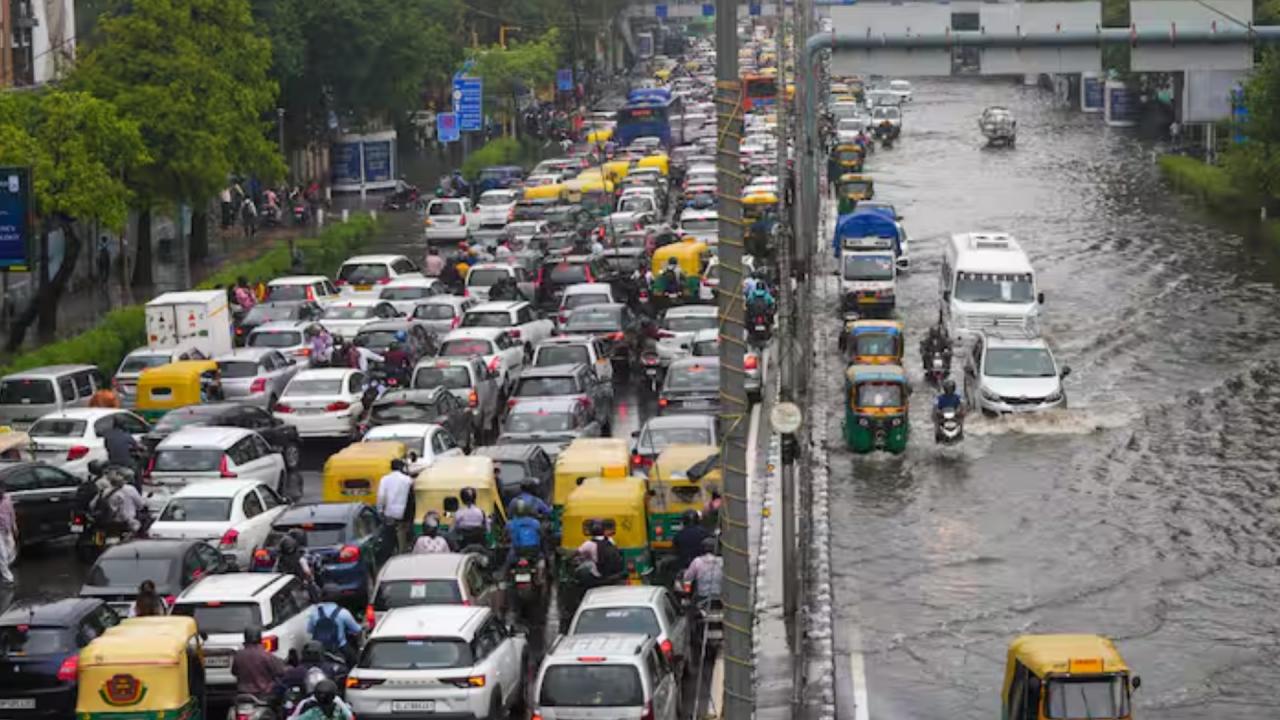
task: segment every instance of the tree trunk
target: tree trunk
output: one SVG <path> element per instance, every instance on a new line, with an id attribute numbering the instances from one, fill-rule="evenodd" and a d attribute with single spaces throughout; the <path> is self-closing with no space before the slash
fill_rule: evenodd
<path id="1" fill-rule="evenodd" d="M 192 217 L 192 225 L 190 245 L 190 259 L 193 263 L 207 258 L 209 253 L 209 236 L 208 229 L 209 219 L 207 205 L 193 208 Z"/>
<path id="2" fill-rule="evenodd" d="M 138 215 L 138 229 L 136 245 L 136 257 L 132 282 L 134 286 L 149 286 L 153 284 L 152 261 L 152 212 L 150 206 L 140 211 Z"/>
<path id="3" fill-rule="evenodd" d="M 64 257 L 57 273 L 37 291 L 29 305 L 15 319 L 5 347 L 10 353 L 19 349 L 31 324 L 38 318 L 40 319 L 39 330 L 42 335 L 52 335 L 56 328 L 56 307 L 75 269 L 82 246 L 81 239 L 75 230 L 72 222 L 68 219 L 61 219 L 57 221 L 57 227 L 62 230 L 65 240 Z"/>

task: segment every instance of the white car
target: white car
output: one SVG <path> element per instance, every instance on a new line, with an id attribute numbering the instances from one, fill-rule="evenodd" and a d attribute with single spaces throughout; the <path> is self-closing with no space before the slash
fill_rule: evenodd
<path id="1" fill-rule="evenodd" d="M 537 672 L 531 696 L 534 717 L 546 720 L 612 720 L 616 718 L 643 718 L 647 720 L 677 720 L 680 701 L 680 681 L 664 656 L 655 639 L 643 634 L 611 634 L 605 635 L 561 636 L 548 650 Z"/>
<path id="2" fill-rule="evenodd" d="M 267 302 L 294 302 L 313 301 L 323 305 L 328 302 L 338 299 L 341 295 L 340 291 L 327 277 L 317 275 L 313 276 L 289 276 L 273 279 L 267 285 Z"/>
<path id="3" fill-rule="evenodd" d="M 899 79 L 890 81 L 888 91 L 899 98 L 901 102 L 908 102 L 912 100 L 912 86 L 910 82 L 906 80 Z"/>
<path id="4" fill-rule="evenodd" d="M 567 322 L 574 309 L 596 304 L 611 304 L 618 301 L 614 297 L 611 285 L 607 283 L 591 282 L 589 283 L 578 283 L 566 286 L 561 297 L 557 317 L 557 322 L 562 325 Z"/>
<path id="5" fill-rule="evenodd" d="M 448 292 L 448 288 L 435 278 L 421 277 L 407 277 L 389 283 L 381 289 L 378 298 L 391 304 L 397 312 L 404 316 L 411 316 L 416 306 L 423 301 Z"/>
<path id="6" fill-rule="evenodd" d="M 209 480 L 233 479 L 258 481 L 282 492 L 287 478 L 287 465 L 282 453 L 271 447 L 257 432 L 243 428 L 211 426 L 192 426 L 179 429 L 161 440 L 154 450 L 143 480 L 143 489 L 147 497 L 148 508 L 157 515 L 169 498 L 188 485 Z"/>
<path id="7" fill-rule="evenodd" d="M 107 452 L 102 435 L 115 424 L 121 424 L 137 440 L 151 429 L 142 418 L 127 410 L 108 408 L 70 408 L 63 411 L 50 413 L 39 418 L 27 429 L 36 460 L 58 468 L 81 479 L 89 477 L 88 466 L 90 462 L 107 459 Z"/>
<path id="8" fill-rule="evenodd" d="M 681 213 L 679 226 L 681 237 L 692 237 L 713 247 L 718 244 L 718 212 L 713 209 L 701 210 L 689 208 Z"/>
<path id="9" fill-rule="evenodd" d="M 509 332 L 510 336 L 524 346 L 526 356 L 531 355 L 533 346 L 543 340 L 552 336 L 554 332 L 554 323 L 549 319 L 538 318 L 531 303 L 522 301 L 493 301 L 479 304 L 466 311 L 459 327 L 464 329 L 479 328 L 501 328 Z"/>
<path id="10" fill-rule="evenodd" d="M 355 368 L 314 368 L 302 370 L 292 379 L 274 408 L 273 414 L 280 420 L 297 428 L 299 436 L 306 438 L 320 437 L 345 438 L 353 435 L 358 421 L 364 410 L 362 398 L 366 375 Z"/>
<path id="11" fill-rule="evenodd" d="M 305 589 L 296 577 L 287 574 L 252 572 L 208 575 L 186 588 L 175 601 L 171 615 L 192 617 L 203 636 L 205 678 L 211 698 L 227 701 L 234 699 L 236 680 L 230 670 L 233 655 L 244 646 L 244 629 L 251 626 L 263 628 L 263 644 L 282 660 L 286 660 L 290 653 L 299 653 L 310 638 L 306 628 L 311 605 Z"/>
<path id="12" fill-rule="evenodd" d="M 718 328 L 718 311 L 715 305 L 686 305 L 669 308 L 664 314 L 660 323 L 659 337 L 656 344 L 661 366 L 666 367 L 672 360 L 689 356 L 693 339 L 697 331 Z"/>
<path id="13" fill-rule="evenodd" d="M 273 349 L 296 359 L 306 359 L 310 353 L 310 345 L 305 338 L 305 330 L 311 322 L 277 321 L 262 324 L 251 331 L 246 340 L 246 347 L 257 349 Z"/>
<path id="14" fill-rule="evenodd" d="M 400 317 L 400 313 L 391 302 L 374 298 L 359 298 L 330 303 L 326 308 L 322 324 L 336 338 L 353 339 L 365 325 L 376 321 Z"/>
<path id="15" fill-rule="evenodd" d="M 1062 382 L 1070 372 L 1070 367 L 1058 365 L 1044 338 L 984 333 L 973 343 L 964 365 L 964 392 L 971 405 L 988 414 L 1021 413 L 1035 412 L 1066 406 L 1067 400 Z"/>
<path id="16" fill-rule="evenodd" d="M 524 266 L 508 263 L 478 263 L 470 266 L 465 280 L 464 293 L 466 297 L 474 297 L 480 302 L 488 301 L 490 288 L 505 277 L 514 280 L 521 292 L 529 298 L 533 298 L 533 279 L 528 270 Z"/>
<path id="17" fill-rule="evenodd" d="M 427 207 L 425 221 L 425 236 L 428 244 L 436 243 L 466 241 L 469 237 L 468 216 L 472 210 L 470 200 L 466 198 L 438 198 L 430 201 Z"/>
<path id="18" fill-rule="evenodd" d="M 679 676 L 686 662 L 695 656 L 691 652 L 691 634 L 687 614 L 683 612 L 669 590 L 659 586 L 632 586 L 600 587 L 589 590 L 583 598 L 565 634 L 571 636 L 629 633 L 649 635 L 657 640 L 660 648 Z"/>
<path id="19" fill-rule="evenodd" d="M 388 284 L 402 278 L 422 276 L 421 270 L 412 260 L 402 255 L 379 254 L 375 255 L 354 256 L 345 261 L 339 270 L 335 284 L 346 297 L 376 298 L 380 292 L 379 286 Z"/>
<path id="20" fill-rule="evenodd" d="M 238 568 L 248 568 L 254 551 L 263 546 L 271 530 L 271 525 L 288 506 L 288 502 L 261 481 L 245 479 L 228 479 L 199 482 L 186 486 L 172 495 L 147 531 L 150 537 L 164 539 L 208 540 L 214 542 L 224 558 L 235 563 Z"/>
<path id="21" fill-rule="evenodd" d="M 415 476 L 420 472 L 432 466 L 439 457 L 460 456 L 464 454 L 450 433 L 438 424 L 430 423 L 397 423 L 373 427 L 362 437 L 362 442 L 387 441 L 397 441 L 403 443 L 411 454 L 409 474 Z"/>
<path id="22" fill-rule="evenodd" d="M 524 704 L 525 678 L 528 650 L 526 637 L 513 633 L 489 608 L 447 605 L 401 607 L 387 612 L 372 632 L 356 665 L 347 677 L 345 697 L 356 717 L 421 717 L 434 716 L 499 720 Z"/>
<path id="23" fill-rule="evenodd" d="M 477 205 L 477 222 L 481 228 L 504 228 L 513 218 L 515 205 L 523 193 L 516 189 L 493 189 L 485 192 L 480 196 Z"/>
<path id="24" fill-rule="evenodd" d="M 494 327 L 459 328 L 451 331 L 442 339 L 437 357 L 448 358 L 465 358 L 480 356 L 488 369 L 499 377 L 499 385 L 504 392 L 512 388 L 525 368 L 526 354 L 523 343 L 511 336 L 507 329 Z"/>

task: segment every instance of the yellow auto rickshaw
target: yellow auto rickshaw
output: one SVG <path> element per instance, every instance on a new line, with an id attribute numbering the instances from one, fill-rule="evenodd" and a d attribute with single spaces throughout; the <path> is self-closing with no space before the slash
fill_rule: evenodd
<path id="1" fill-rule="evenodd" d="M 776 193 L 765 191 L 757 191 L 744 196 L 742 200 L 744 218 L 748 220 L 759 220 L 766 212 L 777 209 L 778 199 Z"/>
<path id="2" fill-rule="evenodd" d="M 626 566 L 629 584 L 643 584 L 653 571 L 652 557 L 648 544 L 649 533 L 647 528 L 646 499 L 647 493 L 645 480 L 629 476 L 620 478 L 587 478 L 570 493 L 565 505 L 561 527 L 561 553 L 569 558 L 590 536 L 587 529 L 591 520 L 600 520 L 622 555 Z M 567 568 L 571 563 L 560 564 Z"/>
<path id="3" fill-rule="evenodd" d="M 588 171 L 571 180 L 564 183 L 572 202 L 576 202 L 586 209 L 599 216 L 606 216 L 612 211 L 614 184 L 597 171 L 592 174 Z"/>
<path id="4" fill-rule="evenodd" d="M 605 176 L 616 184 L 626 178 L 630 170 L 630 161 L 626 159 L 618 159 L 606 162 L 602 164 L 601 168 Z"/>
<path id="5" fill-rule="evenodd" d="M 523 200 L 530 201 L 553 201 L 557 202 L 565 198 L 566 190 L 563 183 L 551 183 L 551 184 L 531 186 L 525 187 L 523 193 Z"/>
<path id="6" fill-rule="evenodd" d="M 490 548 L 496 547 L 501 541 L 506 518 L 492 457 L 474 455 L 470 456 L 454 456 L 438 458 L 434 464 L 418 475 L 414 482 L 414 537 L 421 534 L 423 522 L 429 512 L 437 516 L 442 533 L 453 527 L 452 519 L 462 504 L 460 496 L 462 489 L 470 487 L 476 491 L 476 505 L 490 517 L 490 526 L 483 542 Z"/>
<path id="7" fill-rule="evenodd" d="M 840 346 L 845 352 L 846 358 L 852 365 L 880 365 L 884 364 L 901 365 L 904 352 L 905 339 L 903 322 L 891 320 L 858 320 L 846 324 L 845 330 L 840 339 Z"/>
<path id="8" fill-rule="evenodd" d="M 1133 675 L 1112 641 L 1104 636 L 1082 634 L 1022 635 L 1010 642 L 1002 690 L 1002 719 L 1044 720 L 1050 718 L 1090 718 L 1100 720 L 1125 720 L 1133 717 L 1131 694 L 1141 686 L 1140 677 Z"/>
<path id="9" fill-rule="evenodd" d="M 670 163 L 669 156 L 664 153 L 655 153 L 641 158 L 635 162 L 636 169 L 650 167 L 657 168 L 662 176 L 668 176 Z"/>
<path id="10" fill-rule="evenodd" d="M 874 180 L 868 175 L 853 173 L 845 173 L 840 176 L 837 182 L 838 211 L 841 215 L 854 212 L 858 202 L 874 199 Z"/>
<path id="11" fill-rule="evenodd" d="M 173 409 L 189 405 L 222 401 L 221 377 L 218 365 L 214 360 L 182 360 L 142 370 L 137 383 L 135 411 L 145 419 L 153 423 Z"/>
<path id="12" fill-rule="evenodd" d="M 697 298 L 701 276 L 711 255 L 708 245 L 690 237 L 679 242 L 671 243 L 656 249 L 652 257 L 652 270 L 654 277 L 654 294 L 660 296 L 668 291 L 664 272 L 671 259 L 675 259 L 684 277 L 684 287 L 678 289 L 683 300 L 693 300 Z"/>
<path id="13" fill-rule="evenodd" d="M 617 478 L 629 476 L 631 472 L 631 458 L 628 443 L 622 438 L 576 438 L 560 452 L 555 462 L 552 501 L 554 517 L 558 519 L 569 496 L 582 479 L 589 477 L 604 477 Z"/>
<path id="14" fill-rule="evenodd" d="M 719 448 L 712 445 L 690 444 L 677 444 L 669 447 L 656 458 L 649 475 L 648 511 L 650 530 L 650 545 L 656 551 L 671 551 L 673 538 L 684 526 L 684 513 L 690 510 L 702 512 L 711 497 L 711 491 L 722 488 L 721 472 L 718 464 L 704 462 L 719 457 Z M 696 467 L 704 471 L 696 478 L 690 476 L 689 470 Z"/>
<path id="15" fill-rule="evenodd" d="M 653 75 L 655 79 L 661 82 L 666 82 L 670 79 L 672 72 L 672 68 L 664 67 L 654 71 Z"/>
<path id="16" fill-rule="evenodd" d="M 76 720 L 127 720 L 147 718 L 162 720 L 202 720 L 209 717 L 205 700 L 205 672 L 199 636 L 192 618 L 131 618 L 110 629 L 84 647 L 78 655 Z"/>
<path id="17" fill-rule="evenodd" d="M 585 138 L 585 142 L 590 145 L 601 144 L 608 142 L 612 139 L 614 131 L 613 127 L 599 127 L 590 131 Z"/>
<path id="18" fill-rule="evenodd" d="M 405 444 L 398 441 L 372 441 L 351 444 L 329 457 L 324 466 L 322 478 L 322 501 L 339 503 L 360 502 L 372 505 L 376 503 L 379 480 L 389 472 L 392 459 L 407 459 L 408 453 Z"/>
<path id="19" fill-rule="evenodd" d="M 900 454 L 905 451 L 909 436 L 908 412 L 910 388 L 905 371 L 898 365 L 851 365 L 846 369 L 844 434 L 847 447 L 856 453 L 863 454 L 878 450 L 884 450 L 894 454 Z"/>

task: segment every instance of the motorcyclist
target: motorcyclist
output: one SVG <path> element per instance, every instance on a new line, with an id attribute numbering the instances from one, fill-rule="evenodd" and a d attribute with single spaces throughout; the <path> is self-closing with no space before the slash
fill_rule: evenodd
<path id="1" fill-rule="evenodd" d="M 477 493 L 473 487 L 464 487 L 459 493 L 459 498 L 463 505 L 455 514 L 454 521 L 454 527 L 457 539 L 457 547 L 462 548 L 472 545 L 484 545 L 490 522 L 488 516 L 476 504 Z"/>
<path id="2" fill-rule="evenodd" d="M 316 367 L 327 366 L 332 360 L 334 345 L 333 336 L 321 324 L 313 323 L 307 327 L 305 334 L 310 345 L 310 356 L 311 364 Z"/>
<path id="3" fill-rule="evenodd" d="M 689 566 L 684 573 L 683 580 L 692 583 L 694 597 L 699 600 L 717 600 L 720 596 L 723 574 L 723 558 L 717 554 L 717 541 L 713 538 L 708 538 L 703 541 L 701 548 L 702 552 Z"/>
<path id="4" fill-rule="evenodd" d="M 311 696 L 304 700 L 295 710 L 288 720 L 354 720 L 354 715 L 349 705 L 338 696 L 338 688 L 334 681 L 327 679 L 318 682 Z"/>
<path id="5" fill-rule="evenodd" d="M 244 646 L 233 655 L 231 666 L 231 673 L 236 679 L 236 693 L 247 694 L 265 702 L 271 698 L 279 680 L 287 669 L 285 663 L 263 646 L 261 629 L 255 625 L 244 629 Z"/>
<path id="6" fill-rule="evenodd" d="M 141 532 L 147 505 L 138 490 L 129 481 L 133 479 L 131 473 L 124 468 L 112 467 L 107 472 L 107 478 L 111 487 L 94 505 L 98 508 L 105 507 L 110 522 L 126 527 L 134 534 Z"/>
<path id="7" fill-rule="evenodd" d="M 542 562 L 541 554 L 543 545 L 542 528 L 541 522 L 535 517 L 533 506 L 527 501 L 518 497 L 512 503 L 512 518 L 506 526 L 510 548 L 507 560 L 508 567 L 512 566 L 522 557 L 534 560 L 536 565 L 540 566 Z"/>
<path id="8" fill-rule="evenodd" d="M 358 655 L 358 650 L 353 639 L 359 638 L 361 629 L 351 612 L 345 608 L 333 602 L 323 602 L 312 606 L 307 619 L 307 635 L 322 645 L 325 651 L 342 655 L 349 666 L 354 664 Z"/>
<path id="9" fill-rule="evenodd" d="M 927 372 L 932 369 L 930 365 L 932 357 L 937 353 L 942 353 L 945 367 L 949 372 L 951 356 L 951 343 L 944 327 L 940 324 L 935 324 L 929 328 L 925 337 L 921 342 L 920 349 L 923 365 L 923 369 Z"/>
<path id="10" fill-rule="evenodd" d="M 408 338 L 406 332 L 402 330 L 395 333 L 395 339 L 390 345 L 384 356 L 384 367 L 389 375 L 397 378 L 402 384 L 406 384 L 413 365 L 413 360 L 408 351 L 404 349 Z"/>
<path id="11" fill-rule="evenodd" d="M 315 687 L 307 685 L 317 670 L 330 680 L 345 674 L 346 667 L 332 660 L 326 654 L 323 644 L 315 640 L 309 640 L 302 647 L 298 664 L 289 667 L 279 681 L 278 686 L 281 695 L 286 696 L 290 688 L 303 687 L 305 695 L 314 692 Z"/>
<path id="12" fill-rule="evenodd" d="M 678 564 L 678 569 L 683 570 L 689 567 L 693 561 L 701 552 L 702 542 L 711 536 L 711 532 L 703 525 L 700 513 L 690 508 L 683 515 L 683 526 L 674 538 L 673 543 L 677 552 Z"/>
<path id="13" fill-rule="evenodd" d="M 493 301 L 503 300 L 508 301 L 522 300 L 524 299 L 514 278 L 508 275 L 504 275 L 489 288 L 489 299 Z"/>
<path id="14" fill-rule="evenodd" d="M 956 385 L 954 379 L 948 378 L 943 382 L 941 394 L 937 396 L 935 403 L 935 419 L 941 416 L 942 411 L 949 409 L 953 409 L 962 415 L 963 411 L 963 400 L 961 396 L 955 392 Z"/>
<path id="15" fill-rule="evenodd" d="M 273 570 L 280 573 L 291 574 L 299 578 L 305 584 L 313 582 L 314 578 L 310 563 L 297 538 L 290 533 L 281 539 L 278 546 L 275 565 Z"/>
<path id="16" fill-rule="evenodd" d="M 439 535 L 439 516 L 434 512 L 429 512 L 423 521 L 422 530 L 423 534 L 417 538 L 412 550 L 413 554 L 448 553 L 452 550 L 446 539 Z"/>
<path id="17" fill-rule="evenodd" d="M 369 369 L 370 361 L 374 362 L 385 363 L 386 359 L 385 357 L 367 348 L 367 338 L 358 336 L 353 340 L 354 351 L 352 355 L 356 363 L 353 367 L 367 373 Z"/>
<path id="18" fill-rule="evenodd" d="M 131 476 L 132 481 L 137 485 L 137 466 L 135 454 L 143 448 L 134 438 L 123 425 L 123 417 L 114 417 L 109 420 L 110 424 L 101 433 L 107 453 L 109 465 L 126 470 Z"/>
<path id="19" fill-rule="evenodd" d="M 776 302 L 766 283 L 757 279 L 750 291 L 746 296 L 745 301 L 749 316 L 754 316 L 762 314 L 772 318 Z"/>
<path id="20" fill-rule="evenodd" d="M 463 287 L 463 276 L 455 263 L 444 260 L 441 268 L 438 274 L 439 281 L 448 288 L 451 293 L 457 294 L 461 294 Z"/>
<path id="21" fill-rule="evenodd" d="M 662 272 L 663 293 L 668 295 L 675 294 L 680 294 L 684 280 L 684 274 L 676 258 L 671 256 Z"/>
<path id="22" fill-rule="evenodd" d="M 445 260 L 439 253 L 438 249 L 434 246 L 429 246 L 424 260 L 423 273 L 425 277 L 439 277 L 441 274 L 446 264 Z"/>
<path id="23" fill-rule="evenodd" d="M 520 492 L 508 505 L 508 515 L 514 515 L 517 502 L 523 501 L 529 504 L 532 514 L 541 519 L 549 518 L 552 513 L 551 507 L 538 495 L 539 485 L 536 480 L 525 478 L 520 485 Z"/>

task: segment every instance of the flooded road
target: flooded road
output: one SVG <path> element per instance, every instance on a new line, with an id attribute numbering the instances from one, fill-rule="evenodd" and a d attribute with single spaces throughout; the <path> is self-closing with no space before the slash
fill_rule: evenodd
<path id="1" fill-rule="evenodd" d="M 1111 635 L 1143 684 L 1135 696 L 1137 715 L 1166 719 L 1276 716 L 1280 624 L 1270 602 L 1280 581 L 1276 417 L 1280 409 L 1280 332 L 1274 259 L 1237 236 L 1213 226 L 1161 186 L 1150 147 L 1075 110 L 1055 105 L 1050 93 L 1005 82 L 927 81 L 917 83 L 900 144 L 871 155 L 867 167 L 876 180 L 876 199 L 896 203 L 911 237 L 912 271 L 898 282 L 899 313 L 907 325 L 907 368 L 915 384 L 911 445 L 903 457 L 850 455 L 839 439 L 841 416 L 830 412 L 833 566 L 837 613 L 837 672 L 849 675 L 849 653 L 861 653 L 871 718 L 991 718 L 998 713 L 1005 648 L 1020 633 L 1081 632 Z M 937 315 L 941 251 L 951 231 L 1011 231 L 1028 252 L 1046 296 L 1043 329 L 1058 360 L 1074 370 L 1065 382 L 1070 408 L 1050 415 L 998 420 L 971 418 L 962 447 L 943 450 L 932 445 L 931 394 L 921 379 L 918 342 Z M 993 103 L 1009 106 L 1019 121 L 1017 149 L 985 149 L 975 122 L 982 108 Z M 818 312 L 832 319 L 824 375 L 831 398 L 840 394 L 843 365 L 835 349 L 836 313 L 833 291 Z M 829 254 L 829 230 L 819 241 Z"/>

